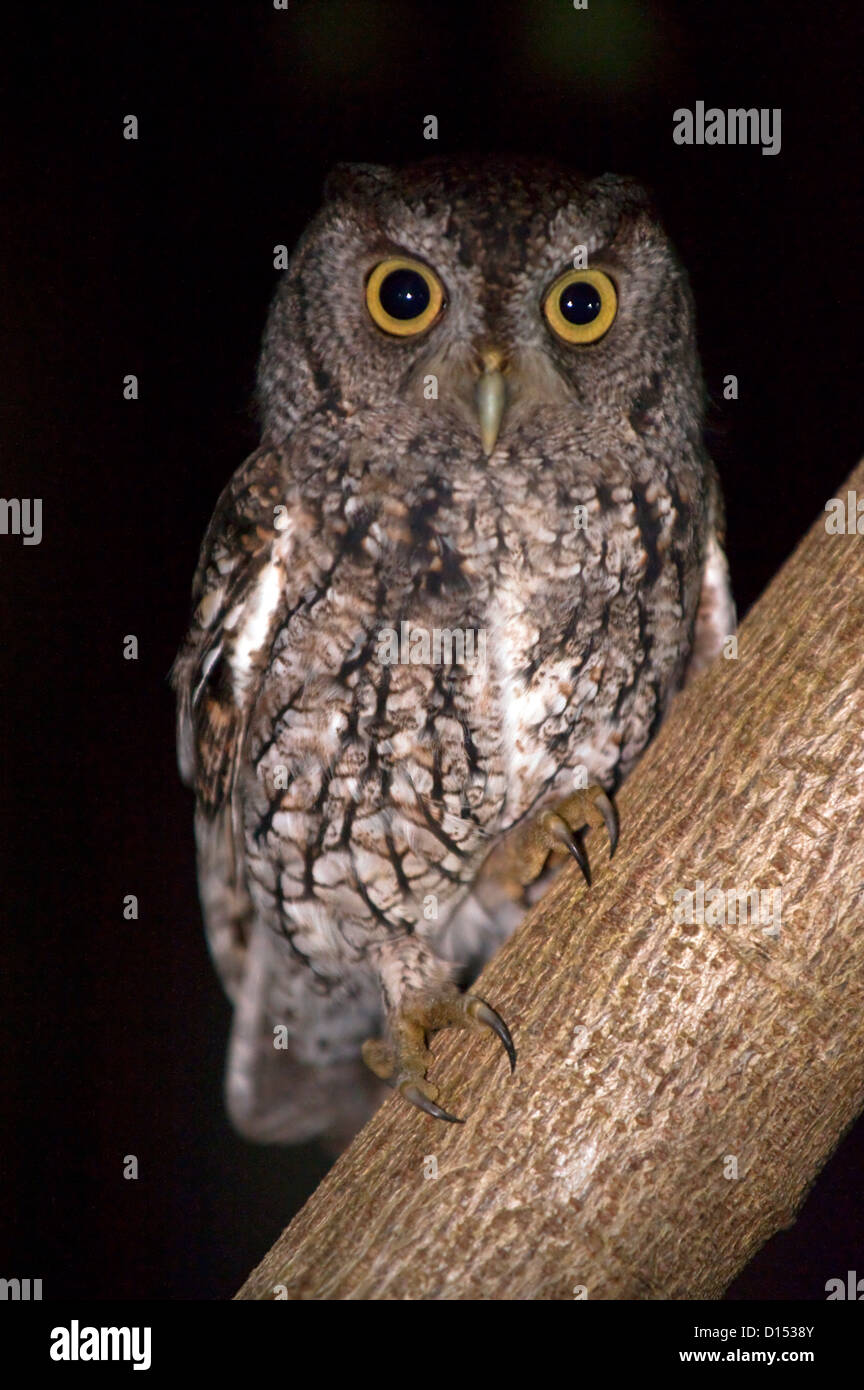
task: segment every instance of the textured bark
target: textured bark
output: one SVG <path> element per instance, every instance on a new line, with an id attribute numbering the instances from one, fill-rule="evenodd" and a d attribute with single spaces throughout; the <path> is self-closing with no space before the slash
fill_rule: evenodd
<path id="1" fill-rule="evenodd" d="M 864 797 L 864 535 L 828 535 L 823 514 L 740 628 L 738 660 L 720 660 L 677 699 L 661 733 L 619 795 L 622 842 L 610 865 L 595 833 L 587 842 L 596 876 L 590 891 L 569 868 L 488 967 L 476 987 L 508 1020 L 520 1055 L 514 1078 L 494 1037 L 447 1033 L 435 1039 L 433 1073 L 447 1107 L 468 1119 L 462 1128 L 436 1122 L 389 1098 L 244 1285 L 238 1297 L 318 1299 L 571 1299 L 582 1285 L 591 1299 L 716 1298 L 771 1234 L 792 1222 L 810 1184 L 864 1103 Z M 676 889 L 695 889 L 699 879 L 710 888 L 782 891 L 782 921 L 776 936 L 764 925 L 676 923 Z M 846 484 L 864 498 L 864 465 Z"/>

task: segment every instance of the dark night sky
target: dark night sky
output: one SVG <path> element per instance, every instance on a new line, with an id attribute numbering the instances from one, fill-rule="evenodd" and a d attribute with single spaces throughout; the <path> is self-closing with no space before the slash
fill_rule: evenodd
<path id="1" fill-rule="evenodd" d="M 44 498 L 44 539 L 38 547 L 0 536 L 4 680 L 5 820 L 3 1062 L 2 1274 L 43 1278 L 45 1297 L 229 1297 L 326 1169 L 318 1149 L 255 1149 L 233 1136 L 221 1107 L 221 1075 L 229 1012 L 206 953 L 194 882 L 191 799 L 176 777 L 168 670 L 183 632 L 197 550 L 219 490 L 257 439 L 250 401 L 258 343 L 274 281 L 272 246 L 293 242 L 316 205 L 325 171 L 339 159 L 396 162 L 451 151 L 523 151 L 555 156 L 585 170 L 636 173 L 652 186 L 693 281 L 711 410 L 709 439 L 727 491 L 731 574 L 743 614 L 861 454 L 861 23 L 857 4 L 765 3 L 690 4 L 591 0 L 586 13 L 561 0 L 481 5 L 290 0 L 287 12 L 241 0 L 236 5 L 95 4 L 84 19 L 61 5 L 30 8 L 29 33 L 6 37 L 9 100 L 3 128 L 2 495 Z M 864 1133 L 858 1125 L 822 1175 L 797 1226 L 773 1240 L 731 1290 L 740 1298 L 824 1298 L 825 1279 L 861 1264 Z M 673 145 L 672 111 L 695 104 L 782 108 L 782 152 Z M 141 400 L 123 402 L 121 380 L 128 371 L 140 376 Z M 426 113 L 439 117 L 437 147 L 421 139 Z M 125 113 L 140 118 L 138 143 L 121 139 Z M 138 1155 L 140 1180 L 122 1180 L 123 1155 Z M 139 895 L 140 920 L 123 921 L 122 898 Z M 140 660 L 122 660 L 122 637 L 138 635 Z M 722 401 L 725 374 L 738 375 L 740 400 Z"/>

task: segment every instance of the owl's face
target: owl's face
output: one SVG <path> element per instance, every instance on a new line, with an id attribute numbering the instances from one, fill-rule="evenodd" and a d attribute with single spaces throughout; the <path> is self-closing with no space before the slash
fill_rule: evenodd
<path id="1" fill-rule="evenodd" d="M 698 432 L 702 400 L 689 292 L 684 274 L 643 190 L 632 180 L 608 174 L 592 181 L 536 162 L 435 160 L 400 170 L 364 165 L 338 167 L 327 183 L 325 204 L 298 247 L 271 311 L 260 371 L 265 436 L 275 439 L 326 404 L 347 414 L 384 412 L 391 423 L 403 412 L 443 419 L 461 451 L 475 451 L 496 461 L 529 430 L 621 430 L 622 417 L 639 433 L 661 409 Z"/>

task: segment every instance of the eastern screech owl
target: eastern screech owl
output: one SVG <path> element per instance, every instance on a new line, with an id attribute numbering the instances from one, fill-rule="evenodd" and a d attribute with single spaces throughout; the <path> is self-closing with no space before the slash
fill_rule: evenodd
<path id="1" fill-rule="evenodd" d="M 587 179 L 538 162 L 437 160 L 401 170 L 341 165 L 328 180 L 324 205 L 301 239 L 272 304 L 258 372 L 263 441 L 223 491 L 205 539 L 194 584 L 192 627 L 175 664 L 181 773 L 195 789 L 200 891 L 212 953 L 235 1009 L 227 1081 L 228 1110 L 241 1133 L 266 1142 L 350 1136 L 373 1108 L 384 1078 L 427 1113 L 451 1120 L 429 1078 L 428 1035 L 447 1026 L 494 1030 L 515 1063 L 511 1034 L 493 1007 L 460 988 L 513 929 L 531 895 L 570 851 L 589 877 L 584 832 L 594 825 L 616 843 L 613 792 L 649 742 L 682 680 L 711 659 L 735 624 L 722 541 L 722 505 L 714 470 L 702 444 L 703 394 L 687 279 L 640 186 L 621 176 Z"/>

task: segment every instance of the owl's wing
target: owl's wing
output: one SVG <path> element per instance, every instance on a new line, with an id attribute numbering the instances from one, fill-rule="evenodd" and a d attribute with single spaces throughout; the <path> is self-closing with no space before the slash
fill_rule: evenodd
<path id="1" fill-rule="evenodd" d="M 287 446 L 281 451 L 259 450 L 247 460 L 222 493 L 206 535 L 194 581 L 192 624 L 170 675 L 178 700 L 177 737 L 181 776 L 195 790 L 199 888 L 210 951 L 225 988 L 235 1007 L 226 1073 L 226 1103 L 236 1129 L 259 1142 L 298 1142 L 323 1133 L 337 1153 L 363 1124 L 382 1097 L 383 1086 L 359 1060 L 338 1061 L 322 1069 L 301 1064 L 288 1052 L 274 1048 L 273 1022 L 284 1016 L 284 987 L 298 967 L 281 938 L 256 919 L 248 891 L 238 783 L 249 730 L 275 638 L 292 614 L 302 609 L 310 585 L 311 539 L 320 525 L 291 481 Z M 306 1000 L 311 1010 L 320 1002 L 314 995 Z"/>
<path id="2" fill-rule="evenodd" d="M 720 654 L 725 639 L 736 631 L 736 611 L 731 589 L 728 564 L 723 547 L 724 531 L 724 518 L 722 498 L 713 470 L 710 476 L 709 527 L 703 563 L 700 592 L 691 657 L 685 675 L 685 685 L 710 664 Z"/>
<path id="3" fill-rule="evenodd" d="M 223 491 L 207 531 L 193 585 L 193 619 L 170 676 L 178 701 L 177 730 L 178 759 L 182 777 L 196 792 L 196 830 L 202 903 L 211 952 L 229 996 L 235 999 L 243 974 L 251 907 L 246 889 L 243 843 L 235 788 L 245 740 L 271 646 L 287 607 L 296 602 L 299 590 L 298 537 L 304 528 L 302 507 L 286 495 L 280 454 L 263 448 L 252 454 Z"/>

